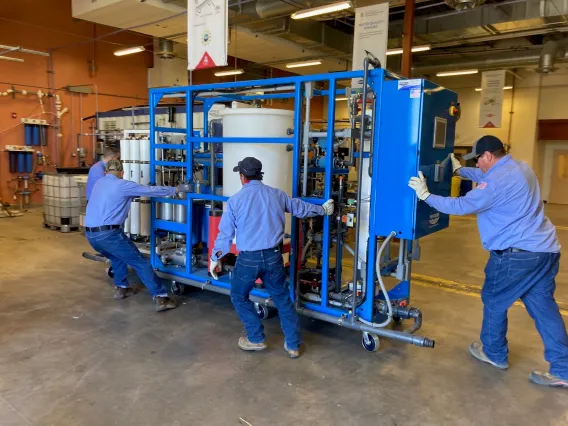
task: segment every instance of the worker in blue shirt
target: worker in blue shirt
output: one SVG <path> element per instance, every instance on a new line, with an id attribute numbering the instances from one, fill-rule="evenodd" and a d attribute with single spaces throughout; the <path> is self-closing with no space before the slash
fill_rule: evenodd
<path id="1" fill-rule="evenodd" d="M 106 147 L 103 152 L 103 159 L 97 163 L 93 164 L 89 170 L 87 182 L 86 187 L 86 200 L 89 201 L 92 192 L 96 182 L 101 178 L 105 176 L 105 168 L 107 163 L 112 160 L 116 159 L 120 159 L 120 152 L 117 148 L 113 147 Z"/>
<path id="2" fill-rule="evenodd" d="M 135 294 L 135 290 L 130 286 L 127 279 L 128 264 L 134 269 L 155 300 L 156 312 L 177 308 L 177 304 L 169 298 L 167 290 L 155 274 L 151 266 L 128 236 L 125 235 L 122 229 L 129 212 L 132 199 L 136 197 L 160 197 L 173 196 L 178 192 L 189 192 L 188 184 L 175 187 L 141 185 L 131 181 L 123 180 L 123 167 L 120 160 L 112 159 L 106 163 L 106 175 L 98 180 L 92 191 L 90 202 L 87 206 L 85 221 L 85 234 L 92 247 L 110 260 L 113 268 L 115 289 L 114 298 L 118 300 Z"/>
<path id="3" fill-rule="evenodd" d="M 219 259 L 229 252 L 236 232 L 236 243 L 239 253 L 231 281 L 231 299 L 236 311 L 244 325 L 247 337 L 240 337 L 238 344 L 241 349 L 248 351 L 258 351 L 267 348 L 263 326 L 249 297 L 256 280 L 260 278 L 278 310 L 285 339 L 284 347 L 291 358 L 298 358 L 301 341 L 299 319 L 294 307 L 287 284 L 281 249 L 285 231 L 285 213 L 289 213 L 297 217 L 302 218 L 333 214 L 334 208 L 333 199 L 319 206 L 291 198 L 282 190 L 263 184 L 262 163 L 256 158 L 246 157 L 232 170 L 239 172 L 242 188 L 229 199 L 219 225 L 219 233 L 214 246 L 210 264 L 210 272 L 214 279 L 218 279 L 216 270 L 219 264 Z"/>
<path id="4" fill-rule="evenodd" d="M 486 278 L 481 294 L 484 308 L 480 342 L 471 343 L 470 352 L 475 358 L 501 369 L 508 369 L 507 322 L 507 310 L 520 297 L 534 322 L 545 346 L 545 358 L 550 364 L 550 372 L 532 371 L 529 377 L 532 382 L 545 386 L 568 387 L 568 335 L 557 304 L 554 298 L 555 278 L 559 270 L 560 248 L 555 227 L 545 215 L 538 182 L 535 173 L 526 163 L 514 159 L 506 154 L 502 142 L 494 136 L 484 136 L 475 142 L 471 153 L 462 158 L 474 160 L 478 168 L 461 167 L 460 163 L 452 154 L 451 159 L 454 173 L 478 183 L 476 187 L 463 197 L 454 198 L 438 196 L 429 193 L 426 180 L 422 174 L 410 179 L 409 186 L 416 191 L 417 197 L 440 212 L 456 215 L 477 214 L 479 231 L 483 247 L 491 253 L 485 270 Z"/>

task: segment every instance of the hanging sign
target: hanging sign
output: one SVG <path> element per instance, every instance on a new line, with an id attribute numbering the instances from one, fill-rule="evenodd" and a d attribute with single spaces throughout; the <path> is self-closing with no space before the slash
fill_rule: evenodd
<path id="1" fill-rule="evenodd" d="M 188 0 L 188 69 L 193 70 L 210 68 L 227 65 L 228 23 L 228 0 Z"/>
<path id="2" fill-rule="evenodd" d="M 503 90 L 505 82 L 505 70 L 499 70 L 497 71 L 493 71 L 483 72 L 482 77 L 482 87 L 480 104 L 479 127 L 482 128 L 500 128 L 502 124 Z"/>
<path id="3" fill-rule="evenodd" d="M 366 56 L 366 51 L 368 51 L 378 58 L 382 66 L 386 68 L 386 55 L 388 36 L 389 2 L 363 7 L 355 8 L 355 21 L 354 38 L 352 70 L 363 70 L 363 62 Z M 362 87 L 362 79 L 353 79 L 352 86 L 354 88 Z"/>

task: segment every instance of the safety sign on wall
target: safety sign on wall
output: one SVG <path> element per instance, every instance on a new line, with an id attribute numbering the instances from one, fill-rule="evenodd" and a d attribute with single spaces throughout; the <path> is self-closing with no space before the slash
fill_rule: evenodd
<path id="1" fill-rule="evenodd" d="M 228 21 L 228 0 L 188 0 L 188 70 L 203 69 L 227 65 Z"/>
<path id="2" fill-rule="evenodd" d="M 386 2 L 370 6 L 355 8 L 355 19 L 354 40 L 352 70 L 363 70 L 363 62 L 367 51 L 373 54 L 381 63 L 383 67 L 386 67 L 386 55 L 388 36 L 389 4 L 390 3 Z M 354 79 L 352 83 L 352 88 L 357 88 L 362 87 L 362 81 Z"/>
<path id="3" fill-rule="evenodd" d="M 481 128 L 500 128 L 502 124 L 503 92 L 505 81 L 505 70 L 499 70 L 497 71 L 493 71 L 483 72 L 482 77 L 482 81 L 480 105 L 479 126 Z"/>

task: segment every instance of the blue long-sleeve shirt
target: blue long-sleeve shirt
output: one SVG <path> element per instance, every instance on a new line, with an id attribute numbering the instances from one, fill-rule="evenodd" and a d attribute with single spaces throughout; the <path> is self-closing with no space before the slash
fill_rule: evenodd
<path id="1" fill-rule="evenodd" d="M 257 180 L 253 180 L 243 186 L 240 191 L 233 195 L 226 204 L 219 226 L 219 233 L 215 242 L 212 259 L 216 260 L 230 252 L 232 241 L 236 234 L 236 243 L 238 251 L 254 251 L 268 249 L 276 246 L 283 241 L 285 232 L 285 213 L 289 213 L 299 218 L 312 217 L 325 214 L 323 208 L 319 206 L 289 197 L 286 193 L 279 189 L 268 186 Z"/>
<path id="2" fill-rule="evenodd" d="M 90 200 L 87 206 L 85 221 L 85 227 L 96 227 L 106 225 L 122 225 L 125 221 L 128 215 L 132 199 L 136 197 L 156 197 L 173 196 L 177 192 L 175 187 L 141 185 L 134 182 L 121 179 L 111 174 L 108 174 L 97 181 L 92 191 Z"/>
<path id="3" fill-rule="evenodd" d="M 535 252 L 559 252 L 560 248 L 555 227 L 544 214 L 544 207 L 540 197 L 540 189 L 535 173 L 525 162 L 513 159 L 510 155 L 506 155 L 485 173 L 476 168 L 462 168 L 457 171 L 459 175 L 479 183 L 477 187 L 469 192 L 463 197 L 454 198 L 431 195 L 425 200 L 427 204 L 441 212 L 454 215 L 463 215 L 477 213 L 479 230 L 483 247 L 487 250 L 503 250 L 509 248 L 515 248 Z"/>
<path id="4" fill-rule="evenodd" d="M 86 187 L 86 197 L 87 201 L 89 200 L 93 189 L 97 181 L 105 176 L 106 164 L 102 160 L 92 165 L 89 170 L 87 182 Z"/>

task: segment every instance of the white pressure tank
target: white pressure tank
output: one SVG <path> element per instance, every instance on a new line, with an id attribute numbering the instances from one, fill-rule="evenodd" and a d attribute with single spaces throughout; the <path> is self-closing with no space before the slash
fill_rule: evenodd
<path id="1" fill-rule="evenodd" d="M 288 152 L 285 144 L 237 143 L 223 143 L 223 196 L 231 196 L 241 189 L 241 184 L 238 173 L 233 172 L 233 168 L 245 157 L 254 157 L 262 162 L 264 175 L 263 181 L 266 185 L 282 189 L 291 196 L 292 182 L 292 168 L 293 152 Z M 294 112 L 287 110 L 262 108 L 228 108 L 221 112 L 223 119 L 223 137 L 233 137 L 276 138 L 289 137 L 287 129 L 293 129 Z M 289 220 L 287 220 L 287 231 L 289 232 Z"/>

